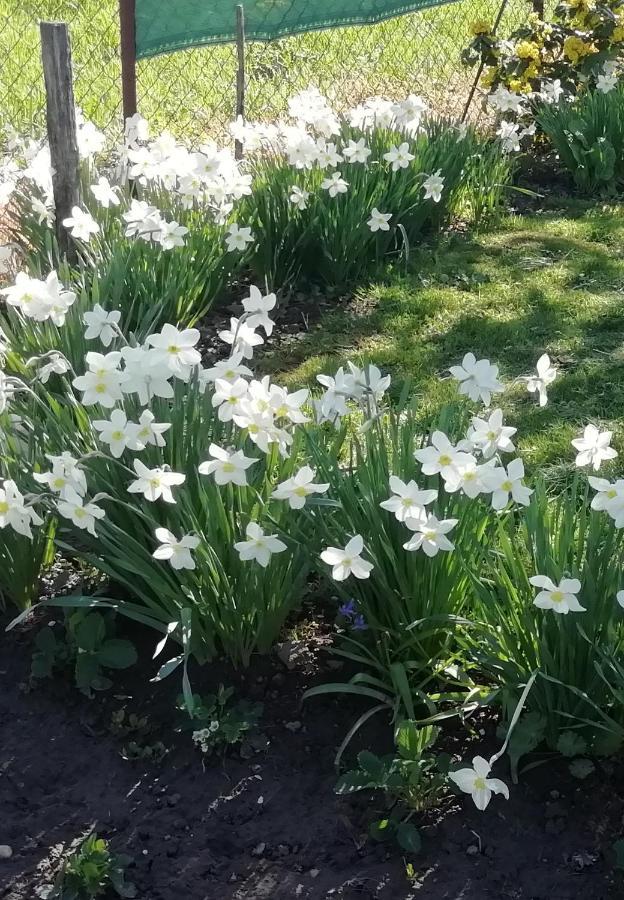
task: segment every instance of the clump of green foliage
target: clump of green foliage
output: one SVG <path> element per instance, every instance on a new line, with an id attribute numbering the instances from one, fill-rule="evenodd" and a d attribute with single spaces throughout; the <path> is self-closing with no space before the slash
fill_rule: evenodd
<path id="1" fill-rule="evenodd" d="M 132 883 L 125 880 L 125 869 L 131 861 L 130 857 L 111 853 L 107 841 L 96 834 L 90 834 L 66 860 L 54 883 L 49 900 L 90 900 L 107 895 L 111 889 L 121 898 L 135 898 L 137 894 L 136 888 Z"/>
<path id="2" fill-rule="evenodd" d="M 192 737 L 195 744 L 200 747 L 203 754 L 209 755 L 242 743 L 250 734 L 257 725 L 263 710 L 262 704 L 242 700 L 234 703 L 230 703 L 235 689 L 220 684 L 216 694 L 203 696 L 193 695 L 193 704 L 191 708 L 183 696 L 178 697 L 177 708 L 190 717 L 190 722 L 185 722 L 186 727 L 192 727 Z"/>

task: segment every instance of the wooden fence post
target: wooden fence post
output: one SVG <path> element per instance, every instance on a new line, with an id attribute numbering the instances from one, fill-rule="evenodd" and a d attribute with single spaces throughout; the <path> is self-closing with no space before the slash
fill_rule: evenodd
<path id="1" fill-rule="evenodd" d="M 56 232 L 60 253 L 71 261 L 76 260 L 76 250 L 68 230 L 62 224 L 63 220 L 70 217 L 72 208 L 80 203 L 79 161 L 69 31 L 66 23 L 40 22 L 40 28 L 43 67 L 46 93 L 47 130 L 53 174 L 52 179 L 56 221 Z"/>
<path id="2" fill-rule="evenodd" d="M 122 75 L 122 100 L 124 123 L 137 112 L 136 46 L 136 27 L 135 22 L 136 4 L 135 0 L 119 0 L 121 69 Z"/>
<path id="3" fill-rule="evenodd" d="M 238 56 L 238 62 L 236 86 L 236 106 L 235 117 L 237 121 L 239 117 L 244 121 L 245 117 L 245 25 L 244 8 L 242 4 L 238 4 L 236 8 L 237 58 Z M 243 156 L 243 145 L 241 141 L 235 140 L 235 159 L 240 160 Z"/>

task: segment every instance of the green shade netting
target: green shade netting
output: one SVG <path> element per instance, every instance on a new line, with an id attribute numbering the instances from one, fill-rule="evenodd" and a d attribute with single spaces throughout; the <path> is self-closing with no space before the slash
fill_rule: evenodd
<path id="1" fill-rule="evenodd" d="M 330 27 L 374 23 L 401 14 L 446 3 L 451 0 L 344 0 L 246 0 L 242 3 L 245 14 L 245 33 L 248 40 L 269 40 L 292 34 Z M 238 0 L 136 0 L 136 44 L 137 58 L 144 58 L 184 48 L 214 43 L 229 42 L 236 39 L 236 8 Z"/>

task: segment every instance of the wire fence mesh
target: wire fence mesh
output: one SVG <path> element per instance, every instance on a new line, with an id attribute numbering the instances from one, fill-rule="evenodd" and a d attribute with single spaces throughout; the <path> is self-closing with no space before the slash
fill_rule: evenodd
<path id="1" fill-rule="evenodd" d="M 264 43 L 254 42 L 247 44 L 247 115 L 250 120 L 275 118 L 284 112 L 289 96 L 314 83 L 340 110 L 376 93 L 393 99 L 414 91 L 448 115 L 460 115 L 475 74 L 462 66 L 460 56 L 470 37 L 470 24 L 476 19 L 494 20 L 501 0 L 463 0 L 391 19 L 380 24 L 318 31 Z M 86 116 L 105 129 L 121 128 L 120 38 L 117 0 L 0 0 L 0 120 L 23 132 L 42 129 L 45 121 L 45 98 L 41 66 L 38 22 L 42 19 L 65 21 L 70 25 L 73 53 L 76 101 Z M 138 108 L 156 129 L 167 128 L 179 137 L 222 136 L 233 116 L 235 104 L 236 48 L 232 43 L 185 50 L 138 62 Z M 528 0 L 509 0 L 499 31 L 503 36 L 526 20 L 532 8 Z M 478 111 L 480 103 L 478 92 L 473 107 Z M 171 0 L 163 0 L 170 14 Z"/>

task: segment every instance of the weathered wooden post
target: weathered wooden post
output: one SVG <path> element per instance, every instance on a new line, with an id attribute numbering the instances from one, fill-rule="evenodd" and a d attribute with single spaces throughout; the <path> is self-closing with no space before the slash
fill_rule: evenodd
<path id="1" fill-rule="evenodd" d="M 235 119 L 245 119 L 245 25 L 244 8 L 242 4 L 238 4 L 236 8 L 237 58 L 238 56 L 238 62 L 236 86 L 236 104 Z M 235 140 L 235 159 L 240 160 L 243 156 L 243 145 L 241 141 Z"/>
<path id="2" fill-rule="evenodd" d="M 40 29 L 43 67 L 46 95 L 47 132 L 53 173 L 52 178 L 56 221 L 56 232 L 60 254 L 72 261 L 76 261 L 76 250 L 68 230 L 62 224 L 63 220 L 71 216 L 72 207 L 79 205 L 80 197 L 79 162 L 69 31 L 66 23 L 40 22 Z"/>
<path id="3" fill-rule="evenodd" d="M 135 22 L 136 6 L 136 0 L 119 0 L 121 69 L 122 75 L 122 99 L 124 123 L 137 112 L 136 46 L 136 26 Z"/>

